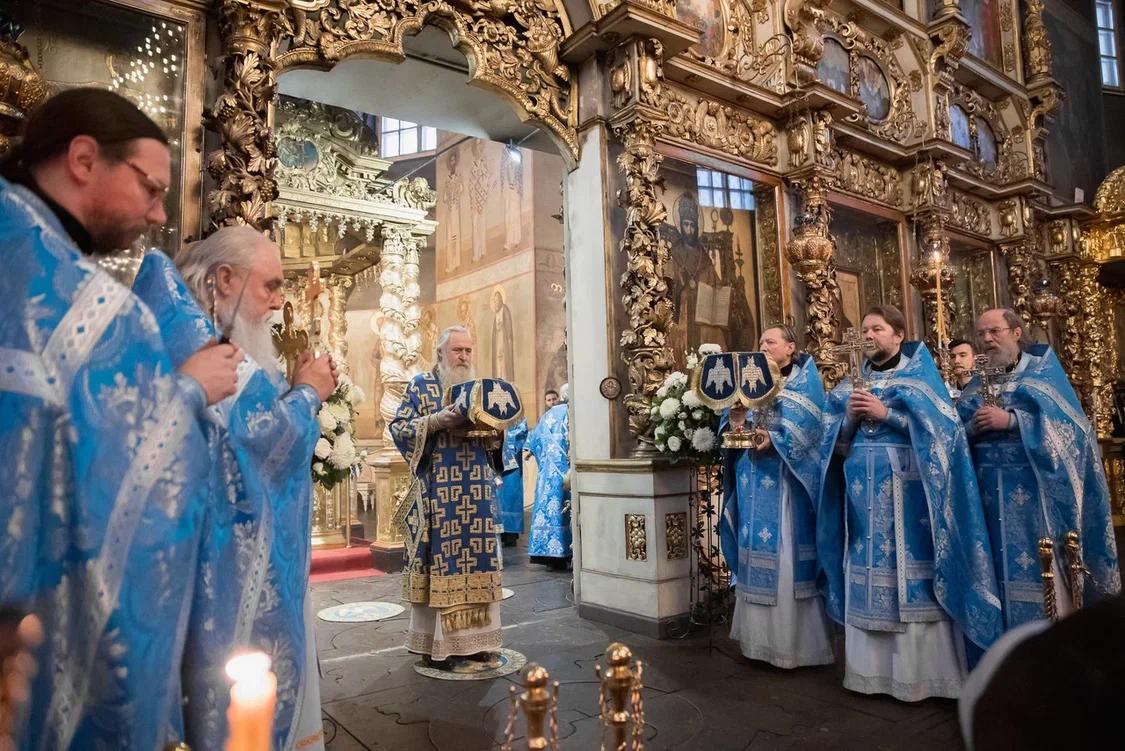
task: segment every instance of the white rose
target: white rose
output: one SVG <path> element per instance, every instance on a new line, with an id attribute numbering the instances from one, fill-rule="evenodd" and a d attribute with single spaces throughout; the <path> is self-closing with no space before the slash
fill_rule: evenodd
<path id="1" fill-rule="evenodd" d="M 687 382 L 687 378 L 685 374 L 679 371 L 674 371 L 665 378 L 665 386 L 672 388 L 677 388 L 686 386 Z"/>
<path id="2" fill-rule="evenodd" d="M 653 418 L 659 415 L 659 406 L 654 405 L 650 410 L 650 414 Z"/>
<path id="3" fill-rule="evenodd" d="M 692 428 L 688 428 L 683 430 L 683 434 L 685 439 L 691 441 L 694 432 Z"/>
<path id="4" fill-rule="evenodd" d="M 656 392 L 656 396 L 661 399 L 665 398 L 668 393 L 668 389 L 666 385 L 662 385 Z"/>
<path id="5" fill-rule="evenodd" d="M 679 412 L 681 404 L 677 398 L 667 398 L 660 404 L 660 415 L 665 419 L 671 419 Z"/>
<path id="6" fill-rule="evenodd" d="M 345 433 L 338 436 L 334 444 L 334 448 L 339 449 L 343 448 L 350 452 L 354 459 L 356 452 L 356 448 L 352 438 L 349 434 Z"/>
<path id="7" fill-rule="evenodd" d="M 323 462 L 317 462 L 313 464 L 313 469 L 316 473 L 321 474 L 324 472 L 324 466 Z"/>
<path id="8" fill-rule="evenodd" d="M 686 365 L 689 370 L 694 370 L 698 366 L 699 362 L 699 358 L 696 354 L 692 353 L 687 355 L 686 361 Z"/>
<path id="9" fill-rule="evenodd" d="M 683 395 L 682 399 L 683 405 L 693 409 L 702 406 L 702 403 L 694 391 L 686 391 Z"/>
<path id="10" fill-rule="evenodd" d="M 682 445 L 681 439 L 675 436 L 670 436 L 667 442 L 667 446 L 670 451 L 674 452 L 678 452 Z"/>
<path id="11" fill-rule="evenodd" d="M 701 452 L 706 452 L 712 450 L 715 440 L 715 435 L 711 429 L 706 427 L 701 427 L 695 431 L 692 441 L 692 445 L 695 450 Z"/>
<path id="12" fill-rule="evenodd" d="M 685 430 L 687 426 L 683 420 L 678 421 L 678 427 L 681 432 Z"/>
<path id="13" fill-rule="evenodd" d="M 363 402 L 366 397 L 365 392 L 358 386 L 353 384 L 348 391 L 348 399 L 350 403 L 354 405 Z"/>
<path id="14" fill-rule="evenodd" d="M 697 421 L 702 420 L 703 418 L 703 414 L 702 410 L 697 409 L 692 411 L 692 418 Z"/>
<path id="15" fill-rule="evenodd" d="M 322 410 L 327 410 L 332 416 L 336 418 L 337 423 L 346 423 L 350 421 L 351 417 L 351 412 L 347 405 L 338 403 L 330 402 L 323 406 Z"/>
<path id="16" fill-rule="evenodd" d="M 322 437 L 316 443 L 314 447 L 314 454 L 316 458 L 323 460 L 328 458 L 332 450 L 332 444 L 327 439 Z"/>
<path id="17" fill-rule="evenodd" d="M 337 426 L 337 421 L 333 414 L 323 407 L 322 407 L 318 414 L 318 421 L 322 432 L 329 433 L 335 430 Z"/>
<path id="18" fill-rule="evenodd" d="M 722 351 L 720 345 L 713 343 L 704 343 L 699 346 L 698 350 L 699 356 L 704 356 L 710 354 L 716 354 Z"/>
<path id="19" fill-rule="evenodd" d="M 685 411 L 680 411 L 678 415 L 678 419 L 681 420 L 685 420 L 687 417 L 687 412 Z"/>

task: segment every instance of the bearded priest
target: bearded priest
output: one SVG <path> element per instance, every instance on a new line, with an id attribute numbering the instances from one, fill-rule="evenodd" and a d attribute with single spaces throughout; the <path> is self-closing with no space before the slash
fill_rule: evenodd
<path id="1" fill-rule="evenodd" d="M 932 357 L 921 342 L 904 342 L 906 321 L 899 309 L 886 305 L 871 308 L 862 320 L 862 332 L 872 351 L 858 373 L 859 382 L 847 378 L 830 393 L 825 404 L 822 464 L 825 468 L 816 519 L 818 564 L 827 587 L 826 605 L 830 616 L 845 626 L 845 688 L 862 693 L 885 693 L 907 702 L 933 697 L 957 698 L 967 669 L 963 637 L 985 649 L 1001 634 L 1001 612 L 988 535 L 964 430 Z"/>
<path id="2" fill-rule="evenodd" d="M 487 444 L 465 435 L 466 419 L 454 404 L 444 404 L 444 393 L 454 385 L 475 379 L 473 338 L 468 328 L 457 324 L 444 330 L 437 340 L 434 371 L 416 375 L 406 387 L 403 399 L 388 430 L 411 470 L 412 481 L 400 513 L 404 514 L 406 566 L 403 581 L 403 598 L 412 604 L 406 649 L 423 655 L 423 664 L 445 670 L 467 667 L 466 660 L 492 666 L 499 665 L 501 578 L 501 565 L 494 498 L 495 474 Z"/>
<path id="3" fill-rule="evenodd" d="M 298 362 L 291 385 L 285 380 L 272 339 L 269 317 L 282 306 L 282 269 L 278 247 L 255 229 L 240 226 L 223 228 L 202 241 L 185 247 L 177 256 L 179 271 L 166 256 L 155 250 L 146 255 L 134 283 L 134 292 L 152 309 L 174 362 L 224 332 L 246 353 L 237 371 L 236 392 L 209 409 L 204 424 L 212 454 L 211 489 L 185 648 L 184 675 L 186 740 L 194 748 L 221 748 L 227 735 L 228 684 L 223 665 L 236 650 L 261 649 L 270 655 L 278 682 L 273 748 L 323 748 L 315 649 L 306 600 L 310 550 L 311 456 L 319 434 L 318 410 L 335 388 L 337 378 L 331 357 L 307 354 Z"/>

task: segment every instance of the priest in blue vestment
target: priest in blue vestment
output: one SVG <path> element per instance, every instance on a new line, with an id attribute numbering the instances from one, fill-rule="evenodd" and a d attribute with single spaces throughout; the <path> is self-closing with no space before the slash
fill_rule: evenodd
<path id="1" fill-rule="evenodd" d="M 565 383 L 560 389 L 560 402 L 546 411 L 530 434 L 526 446 L 537 462 L 537 480 L 531 515 L 528 552 L 531 562 L 544 564 L 556 569 L 565 569 L 572 556 L 572 535 L 570 523 L 570 498 L 568 476 L 570 468 L 569 449 L 569 436 L 568 387 Z"/>
<path id="2" fill-rule="evenodd" d="M 180 674 L 184 622 L 191 602 L 192 580 L 183 574 L 195 565 L 209 469 L 207 446 L 197 418 L 208 405 L 233 392 L 238 349 L 229 345 L 211 346 L 186 358 L 177 371 L 167 355 L 155 320 L 145 305 L 91 260 L 128 246 L 149 226 L 164 223 L 163 201 L 170 177 L 170 157 L 165 134 L 130 102 L 106 90 L 71 89 L 45 102 L 26 119 L 23 141 L 0 167 L 0 242 L 6 265 L 0 277 L 0 467 L 0 569 L 0 606 L 30 610 L 41 620 L 45 639 L 34 655 L 39 666 L 26 716 L 15 732 L 19 749 L 157 749 L 182 737 Z"/>
<path id="3" fill-rule="evenodd" d="M 405 569 L 403 575 L 403 599 L 412 604 L 406 649 L 423 655 L 423 663 L 442 669 L 457 669 L 467 660 L 498 666 L 501 642 L 501 563 L 494 496 L 495 472 L 486 439 L 466 437 L 466 420 L 455 404 L 445 404 L 445 392 L 454 385 L 474 379 L 474 343 L 468 327 L 457 325 L 444 329 L 437 341 L 434 370 L 413 376 L 388 430 L 409 467 L 412 479 L 400 511 L 405 533 Z"/>
<path id="4" fill-rule="evenodd" d="M 1007 629 L 1045 617 L 1038 546 L 1040 538 L 1049 538 L 1053 547 L 1054 588 L 1060 615 L 1072 609 L 1068 561 L 1064 543 L 1068 532 L 1078 532 L 1081 557 L 1091 574 L 1083 578 L 1081 594 L 1088 599 L 1120 591 L 1120 577 L 1107 485 L 1094 431 L 1055 354 L 1047 344 L 1024 345 L 1026 328 L 1020 316 L 1007 308 L 984 311 L 977 323 L 977 334 L 983 353 L 989 356 L 991 367 L 1007 372 L 992 376 L 991 391 L 997 403 L 986 405 L 979 375 L 966 386 L 957 407 L 966 425 L 991 538 Z"/>
<path id="5" fill-rule="evenodd" d="M 311 459 L 320 432 L 317 416 L 321 403 L 331 395 L 336 383 L 331 357 L 306 354 L 298 363 L 290 386 L 280 368 L 270 326 L 270 315 L 281 308 L 283 277 L 278 247 L 251 227 L 223 227 L 203 241 L 185 247 L 177 257 L 179 271 L 165 255 L 155 250 L 146 255 L 134 283 L 134 291 L 154 311 L 173 362 L 218 335 L 216 323 L 245 354 L 238 368 L 237 392 L 210 408 L 204 421 L 214 468 L 184 660 L 186 738 L 194 748 L 220 748 L 227 735 L 229 684 L 223 666 L 235 652 L 258 648 L 270 656 L 278 682 L 273 728 L 275 749 L 310 748 L 322 739 L 319 692 L 313 633 L 306 623 L 306 589 L 310 561 Z M 302 732 L 297 719 L 307 702 L 312 716 Z M 212 294 L 217 321 L 211 318 Z"/>
<path id="6" fill-rule="evenodd" d="M 856 389 L 849 378 L 835 388 L 826 399 L 822 460 L 825 472 L 817 510 L 817 551 L 829 616 L 845 626 L 845 687 L 863 693 L 886 693 L 905 701 L 958 696 L 967 668 L 963 637 L 985 649 L 1002 633 L 1002 619 L 989 539 L 965 434 L 931 354 L 920 342 L 905 342 L 905 319 L 896 308 L 886 305 L 872 308 L 863 319 L 861 332 L 874 349 L 861 367 L 862 384 Z"/>
<path id="7" fill-rule="evenodd" d="M 806 353 L 797 353 L 794 331 L 787 326 L 774 326 L 763 331 L 758 347 L 778 364 L 785 385 L 773 402 L 765 406 L 755 422 L 760 439 L 756 448 L 723 451 L 723 509 L 720 525 L 720 546 L 731 570 L 735 573 L 736 603 L 730 638 L 738 641 L 744 655 L 783 668 L 834 663 L 832 629 L 816 586 L 816 534 L 814 500 L 818 497 L 824 392 L 814 360 Z M 747 410 L 736 406 L 720 421 L 719 434 L 745 423 Z"/>
<path id="8" fill-rule="evenodd" d="M 528 433 L 527 420 L 522 420 L 505 432 L 502 449 L 502 471 L 497 479 L 497 499 L 499 510 L 501 539 L 504 547 L 514 546 L 524 528 L 524 511 L 523 456 Z"/>

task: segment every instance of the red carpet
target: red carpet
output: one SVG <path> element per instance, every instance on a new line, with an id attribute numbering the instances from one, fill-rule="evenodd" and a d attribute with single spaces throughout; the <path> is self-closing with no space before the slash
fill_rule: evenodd
<path id="1" fill-rule="evenodd" d="M 353 538 L 353 547 L 349 548 L 344 547 L 313 550 L 309 581 L 313 583 L 319 583 L 382 575 L 386 573 L 372 567 L 372 561 L 370 549 L 370 541 Z"/>

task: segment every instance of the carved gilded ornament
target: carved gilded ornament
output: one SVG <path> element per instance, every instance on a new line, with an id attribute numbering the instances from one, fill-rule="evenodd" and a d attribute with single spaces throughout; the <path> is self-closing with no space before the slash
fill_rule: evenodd
<path id="1" fill-rule="evenodd" d="M 831 127 L 832 117 L 828 111 L 819 111 L 796 116 L 791 120 L 786 130 L 786 143 L 789 154 L 789 159 L 791 167 L 802 167 L 809 163 L 830 169 L 835 168 L 837 153 L 834 147 L 833 131 Z"/>
<path id="2" fill-rule="evenodd" d="M 944 19 L 930 29 L 932 48 L 927 59 L 928 70 L 932 73 L 951 78 L 967 51 L 971 30 L 966 22 L 960 17 L 954 15 Z"/>
<path id="3" fill-rule="evenodd" d="M 776 193 L 773 186 L 764 186 L 754 191 L 756 210 L 757 232 L 759 271 L 761 283 L 763 321 L 783 321 L 782 277 L 781 258 L 779 243 L 779 230 L 777 218 Z"/>
<path id="4" fill-rule="evenodd" d="M 1037 79 L 1045 79 L 1051 77 L 1051 44 L 1043 17 L 1045 6 L 1043 0 L 1025 0 L 1024 31 L 1024 47 L 1026 62 L 1026 72 L 1029 84 L 1034 85 Z"/>
<path id="5" fill-rule="evenodd" d="M 1013 5 L 1012 0 L 1000 0 L 999 16 L 1000 28 L 1003 36 L 1002 49 L 1002 58 L 1004 71 L 1012 74 L 1016 68 L 1016 49 L 1013 18 Z"/>
<path id="6" fill-rule="evenodd" d="M 721 51 L 716 55 L 707 55 L 693 47 L 685 54 L 743 82 L 756 84 L 777 93 L 785 91 L 785 65 L 790 49 L 790 38 L 784 34 L 775 34 L 760 44 L 756 42 L 755 27 L 769 22 L 770 3 L 766 0 L 732 0 L 725 28 L 725 42 Z M 724 3 L 725 10 L 729 7 Z"/>
<path id="7" fill-rule="evenodd" d="M 924 209 L 944 209 L 947 205 L 947 166 L 940 162 L 928 162 L 917 164 L 911 172 L 911 205 L 915 210 Z"/>
<path id="8" fill-rule="evenodd" d="M 849 53 L 849 96 L 857 101 L 860 97 L 859 64 L 862 57 L 869 57 L 875 62 L 886 78 L 890 93 L 890 111 L 882 121 L 873 121 L 866 114 L 845 116 L 845 122 L 863 125 L 875 135 L 898 142 L 922 137 L 926 131 L 926 125 L 915 113 L 911 99 L 911 94 L 915 86 L 910 77 L 902 68 L 895 53 L 903 45 L 903 34 L 895 33 L 888 39 L 875 36 L 851 21 L 828 15 L 823 22 L 825 28 L 832 31 L 834 37 Z"/>
<path id="9" fill-rule="evenodd" d="M 352 55 L 378 56 L 401 62 L 405 57 L 403 39 L 427 25 L 436 25 L 448 33 L 454 46 L 469 58 L 470 81 L 500 92 L 513 101 L 528 117 L 542 124 L 574 157 L 578 152 L 571 72 L 559 58 L 559 46 L 567 33 L 556 3 L 549 0 L 333 0 L 289 8 L 287 15 L 292 44 L 277 60 L 279 70 L 306 65 L 329 67 Z"/>
<path id="10" fill-rule="evenodd" d="M 992 227 L 991 212 L 988 205 L 963 193 L 951 191 L 949 205 L 950 211 L 948 219 L 951 225 L 963 230 L 983 236 L 990 236 Z"/>
<path id="11" fill-rule="evenodd" d="M 949 238 L 944 225 L 944 218 L 940 212 L 934 212 L 922 217 L 922 239 L 919 245 L 919 258 L 911 273 L 910 282 L 920 293 L 923 300 L 928 324 L 925 340 L 936 352 L 941 339 L 949 339 L 949 331 L 955 331 L 956 311 L 954 289 L 956 270 L 950 262 L 949 249 Z M 939 277 L 943 291 L 941 302 L 943 320 L 939 327 L 938 312 L 938 281 Z"/>
<path id="12" fill-rule="evenodd" d="M 668 560 L 682 560 L 688 558 L 688 529 L 687 512 L 665 513 L 665 531 Z"/>
<path id="13" fill-rule="evenodd" d="M 895 168 L 882 164 L 875 160 L 845 149 L 837 149 L 836 158 L 837 170 L 837 186 L 844 190 L 896 208 L 902 206 L 902 193 L 900 175 Z"/>
<path id="14" fill-rule="evenodd" d="M 625 522 L 625 556 L 627 560 L 633 560 L 642 561 L 647 560 L 647 536 L 644 514 L 624 514 Z"/>
<path id="15" fill-rule="evenodd" d="M 826 25 L 828 0 L 783 0 L 783 21 L 791 39 L 790 54 L 798 84 L 816 79 L 816 67 L 823 53 L 824 43 L 823 35 Z"/>
<path id="16" fill-rule="evenodd" d="M 1019 212 L 1019 204 L 1016 200 L 1010 199 L 998 203 L 999 215 L 1000 231 L 1001 237 L 1012 237 L 1016 235 L 1020 232 Z"/>
<path id="17" fill-rule="evenodd" d="M 702 146 L 718 150 L 737 157 L 769 165 L 777 165 L 778 135 L 775 126 L 765 119 L 727 105 L 682 91 L 668 85 L 652 86 L 642 100 L 646 103 L 657 108 L 668 118 L 664 129 L 667 135 Z"/>
<path id="18" fill-rule="evenodd" d="M 209 193 L 209 210 L 212 229 L 227 225 L 245 224 L 264 230 L 269 227 L 268 206 L 279 194 L 274 175 L 277 161 L 276 143 L 268 123 L 268 108 L 276 93 L 275 69 L 270 57 L 271 50 L 289 28 L 282 1 L 222 0 L 219 10 L 219 34 L 224 46 L 222 92 L 204 117 L 205 126 L 219 135 L 220 147 L 208 154 L 207 167 L 217 186 Z"/>
<path id="19" fill-rule="evenodd" d="M 20 130 L 24 116 L 45 98 L 48 94 L 46 83 L 31 64 L 27 50 L 16 41 L 20 31 L 19 27 L 11 27 L 10 38 L 0 38 L 0 155 L 5 154 L 13 144 L 13 140 Z"/>
<path id="20" fill-rule="evenodd" d="M 660 236 L 659 227 L 666 219 L 666 210 L 657 193 L 663 190 L 663 178 L 658 174 L 663 157 L 655 150 L 655 140 L 664 124 L 640 117 L 614 126 L 614 132 L 625 148 L 618 158 L 618 165 L 624 176 L 625 186 L 616 197 L 626 213 L 625 230 L 620 250 L 626 259 L 626 269 L 620 280 L 622 300 L 628 320 L 620 338 L 623 358 L 627 366 L 631 390 L 625 397 L 631 434 L 638 440 L 637 455 L 648 455 L 655 452 L 648 403 L 674 365 L 667 339 L 674 313 L 674 305 L 670 296 L 667 272 L 670 251 L 668 242 Z"/>

